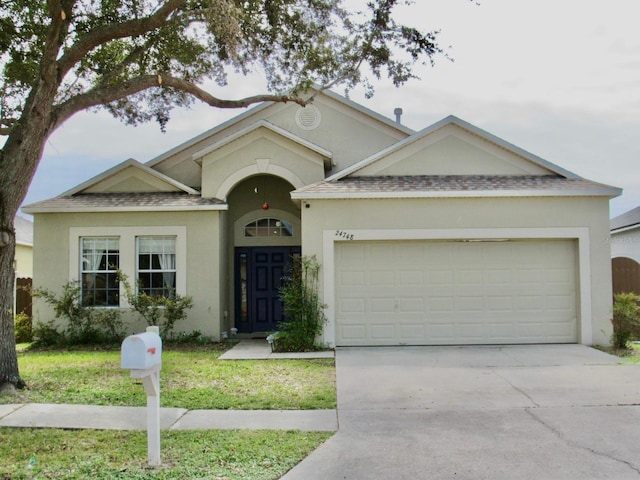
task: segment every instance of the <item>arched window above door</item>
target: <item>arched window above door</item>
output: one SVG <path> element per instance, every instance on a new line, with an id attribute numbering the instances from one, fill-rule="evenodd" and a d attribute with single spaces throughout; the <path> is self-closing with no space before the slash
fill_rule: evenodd
<path id="1" fill-rule="evenodd" d="M 247 223 L 244 227 L 244 238 L 269 237 L 292 237 L 294 234 L 292 223 L 286 221 L 278 218 L 264 217 Z"/>

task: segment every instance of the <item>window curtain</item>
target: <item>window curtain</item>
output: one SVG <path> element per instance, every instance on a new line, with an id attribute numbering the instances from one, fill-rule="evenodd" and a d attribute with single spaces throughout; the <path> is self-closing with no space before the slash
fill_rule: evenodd
<path id="1" fill-rule="evenodd" d="M 103 258 L 105 257 L 107 249 L 107 243 L 105 240 L 91 239 L 83 239 L 83 256 L 84 270 L 95 273 L 99 268 Z"/>
<path id="2" fill-rule="evenodd" d="M 175 289 L 175 267 L 176 269 L 175 254 L 173 253 L 160 253 L 158 255 L 160 266 L 163 271 L 162 273 L 163 277 L 163 285 L 165 289 L 169 289 L 172 293 Z"/>

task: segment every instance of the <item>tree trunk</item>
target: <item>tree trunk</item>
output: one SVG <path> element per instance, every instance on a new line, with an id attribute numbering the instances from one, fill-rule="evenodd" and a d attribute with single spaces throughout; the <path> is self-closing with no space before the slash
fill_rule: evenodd
<path id="1" fill-rule="evenodd" d="M 19 122 L 13 129 L 0 153 L 0 234 L 0 393 L 9 383 L 18 388 L 24 388 L 25 384 L 19 374 L 16 348 L 14 322 L 14 262 L 16 242 L 14 224 L 14 218 L 26 194 L 43 152 L 44 146 L 54 124 L 51 113 L 53 103 L 55 96 L 55 86 L 47 85 L 42 88 L 34 88 L 26 103 L 25 108 Z"/>
<path id="2" fill-rule="evenodd" d="M 8 221 L 6 213 L 1 220 L 0 235 L 0 335 L 0 391 L 4 389 L 4 384 L 11 384 L 18 388 L 23 388 L 25 385 L 19 374 L 15 341 L 13 303 L 14 305 L 14 270 L 13 266 L 15 250 L 15 232 L 13 228 L 13 216 Z"/>

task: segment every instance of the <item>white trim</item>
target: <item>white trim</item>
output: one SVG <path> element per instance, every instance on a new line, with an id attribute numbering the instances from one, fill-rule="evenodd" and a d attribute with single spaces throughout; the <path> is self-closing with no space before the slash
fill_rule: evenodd
<path id="1" fill-rule="evenodd" d="M 198 151 L 192 155 L 192 159 L 196 161 L 208 154 L 221 148 L 226 145 L 231 143 L 238 139 L 262 128 L 302 146 L 328 159 L 332 158 L 331 152 L 296 135 L 263 119 L 262 119 L 234 133 L 214 144 Z"/>
<path id="2" fill-rule="evenodd" d="M 633 230 L 638 229 L 640 228 L 640 224 L 637 223 L 635 224 L 622 227 L 619 227 L 610 231 L 612 236 L 615 235 Z"/>
<path id="3" fill-rule="evenodd" d="M 395 240 L 458 240 L 481 239 L 574 239 L 578 241 L 578 282 L 579 294 L 580 336 L 579 340 L 581 344 L 589 345 L 593 344 L 592 318 L 590 246 L 589 227 L 560 227 L 558 228 L 506 228 L 484 229 L 421 229 L 399 230 L 368 230 L 332 229 L 323 231 L 323 286 L 327 320 L 323 335 L 323 341 L 331 347 L 335 347 L 336 341 L 335 304 L 335 246 L 337 242 Z"/>
<path id="4" fill-rule="evenodd" d="M 72 196 L 111 177 L 127 168 L 132 167 L 144 172 L 153 177 L 182 191 L 191 195 L 198 195 L 200 192 L 184 184 L 141 163 L 131 158 L 113 167 L 94 177 L 59 195 L 59 197 Z"/>
<path id="5" fill-rule="evenodd" d="M 440 129 L 448 125 L 454 125 L 502 148 L 524 158 L 540 167 L 562 176 L 575 179 L 582 178 L 575 174 L 518 147 L 453 115 L 450 115 L 401 141 L 394 144 L 328 177 L 326 181 L 338 180 L 374 163 L 387 156 L 406 147 L 415 142 L 419 141 Z"/>
<path id="6" fill-rule="evenodd" d="M 49 207 L 24 207 L 23 211 L 33 214 L 36 213 L 95 213 L 118 212 L 144 212 L 197 211 L 221 211 L 228 210 L 228 205 L 223 204 L 217 205 L 180 206 L 143 206 L 95 207 L 71 207 L 67 206 Z"/>
<path id="7" fill-rule="evenodd" d="M 226 201 L 227 196 L 238 183 L 251 176 L 262 174 L 269 174 L 277 176 L 287 181 L 297 189 L 304 186 L 304 182 L 295 174 L 291 171 L 278 165 L 272 164 L 268 164 L 264 170 L 265 164 L 257 163 L 243 168 L 234 172 L 225 179 L 218 189 L 215 196 L 217 198 Z"/>
<path id="8" fill-rule="evenodd" d="M 183 296 L 187 294 L 187 228 L 183 226 L 135 226 L 133 227 L 70 227 L 69 232 L 69 281 L 80 280 L 80 267 L 79 263 L 80 251 L 80 238 L 85 237 L 118 237 L 120 241 L 120 269 L 128 278 L 130 282 L 135 282 L 137 257 L 136 248 L 136 236 L 176 236 L 176 292 Z M 120 308 L 129 308 L 124 293 L 124 287 L 120 285 Z"/>
<path id="9" fill-rule="evenodd" d="M 278 209 L 274 209 L 264 210 L 260 209 L 251 211 L 245 214 L 236 220 L 233 225 L 234 237 L 234 247 L 248 247 L 265 245 L 268 246 L 300 246 L 301 242 L 301 219 L 290 212 Z M 247 224 L 263 218 L 279 218 L 292 224 L 294 228 L 293 235 L 289 237 L 262 237 L 250 238 L 244 237 L 244 229 Z"/>
<path id="10" fill-rule="evenodd" d="M 555 189 L 549 190 L 475 190 L 436 191 L 390 192 L 354 192 L 326 193 L 320 192 L 316 193 L 296 192 L 291 192 L 291 197 L 296 200 L 343 199 L 382 199 L 415 198 L 464 198 L 487 197 L 533 197 L 566 196 L 605 196 L 610 197 L 616 193 L 611 189 L 601 188 L 592 188 L 594 189 L 574 190 Z"/>

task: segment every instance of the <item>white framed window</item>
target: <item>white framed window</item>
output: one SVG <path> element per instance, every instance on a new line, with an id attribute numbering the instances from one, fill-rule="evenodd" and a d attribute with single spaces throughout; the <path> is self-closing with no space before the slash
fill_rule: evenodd
<path id="1" fill-rule="evenodd" d="M 137 270 L 138 290 L 150 296 L 162 296 L 169 297 L 174 296 L 176 289 L 176 236 L 141 236 L 136 238 L 137 264 Z"/>
<path id="2" fill-rule="evenodd" d="M 119 237 L 81 237 L 81 261 L 80 270 L 81 301 L 83 306 L 108 307 L 119 306 L 119 283 L 117 278 L 120 262 L 120 252 Z"/>
<path id="3" fill-rule="evenodd" d="M 115 226 L 111 227 L 70 227 L 69 232 L 69 281 L 82 280 L 84 271 L 83 238 L 106 238 L 118 240 L 118 268 L 134 287 L 137 282 L 139 273 L 138 238 L 151 238 L 155 239 L 168 238 L 173 240 L 162 242 L 164 251 L 159 251 L 159 247 L 153 246 L 153 252 L 147 252 L 148 258 L 158 266 L 161 256 L 153 260 L 153 255 L 166 255 L 173 258 L 173 267 L 169 268 L 153 268 L 145 269 L 152 280 L 156 276 L 155 285 L 158 285 L 157 274 L 167 277 L 161 280 L 162 284 L 172 285 L 173 292 L 183 296 L 187 295 L 187 228 L 183 226 Z M 109 306 L 125 308 L 130 307 L 122 289 L 122 285 L 116 286 L 110 283 L 114 287 L 109 290 Z M 115 249 L 110 245 L 108 258 L 114 259 Z M 165 246 L 173 242 L 173 253 Z M 173 281 L 168 278 L 169 273 L 173 273 Z M 112 270 L 97 273 L 107 273 L 111 275 Z M 117 290 L 119 295 L 114 296 Z M 166 256 L 161 261 L 166 261 Z M 154 288 L 152 282 L 150 288 Z"/>

